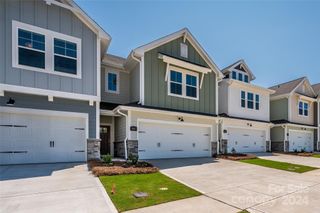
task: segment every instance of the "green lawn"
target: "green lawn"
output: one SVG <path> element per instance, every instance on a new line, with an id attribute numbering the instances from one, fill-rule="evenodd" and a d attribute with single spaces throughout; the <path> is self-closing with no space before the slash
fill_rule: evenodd
<path id="1" fill-rule="evenodd" d="M 312 157 L 320 158 L 320 154 L 313 154 Z"/>
<path id="2" fill-rule="evenodd" d="M 237 213 L 250 213 L 250 212 L 246 210 L 243 210 L 239 212 Z"/>
<path id="3" fill-rule="evenodd" d="M 202 194 L 170 178 L 158 172 L 157 173 L 147 174 L 135 174 L 125 175 L 107 176 L 103 176 L 99 177 L 106 190 L 116 207 L 120 212 L 133 209 L 150 206 L 158 204 L 177 200 L 201 195 Z M 133 195 L 134 192 L 146 192 L 150 195 L 145 198 L 135 198 Z M 111 189 L 114 184 L 116 189 L 116 194 L 111 194 Z M 167 188 L 167 190 L 160 190 L 160 188 Z"/>
<path id="4" fill-rule="evenodd" d="M 286 163 L 284 162 L 274 161 L 256 158 L 257 159 L 241 160 L 241 162 L 257 165 L 258 165 L 271 168 L 282 170 L 299 173 L 302 173 L 310 171 L 317 169 L 318 168 L 306 166 L 302 165 Z"/>

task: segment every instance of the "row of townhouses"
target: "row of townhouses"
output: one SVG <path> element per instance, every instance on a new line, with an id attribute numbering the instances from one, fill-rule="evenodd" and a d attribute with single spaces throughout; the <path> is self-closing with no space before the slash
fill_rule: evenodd
<path id="1" fill-rule="evenodd" d="M 131 154 L 138 154 L 141 159 L 198 157 L 207 157 L 222 153 L 238 152 L 297 151 L 319 151 L 320 111 L 319 105 L 320 84 L 312 85 L 305 77 L 268 88 L 253 84 L 256 77 L 244 60 L 240 60 L 223 69 L 218 67 L 188 29 L 183 29 L 136 48 L 129 53 L 127 59 L 106 53 L 112 37 L 71 0 L 36 0 L 30 1 L 2 0 L 0 6 L 0 163 L 5 164 L 58 162 L 86 161 L 88 152 L 87 143 L 101 139 L 101 154 L 111 153 L 114 157 L 127 157 Z"/>

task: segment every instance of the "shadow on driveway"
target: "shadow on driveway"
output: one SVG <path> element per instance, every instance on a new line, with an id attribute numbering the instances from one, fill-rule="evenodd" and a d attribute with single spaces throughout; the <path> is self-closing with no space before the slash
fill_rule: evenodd
<path id="1" fill-rule="evenodd" d="M 172 168 L 183 167 L 199 165 L 207 164 L 212 163 L 218 163 L 218 161 L 216 159 L 212 158 L 178 158 L 176 159 L 166 159 L 152 160 L 148 160 L 148 162 L 149 162 L 160 169 L 168 169 Z"/>
<path id="2" fill-rule="evenodd" d="M 53 172 L 70 168 L 71 168 L 84 163 L 54 163 L 52 164 L 34 164 L 14 165 L 0 166 L 0 181 L 9 180 L 28 178 L 46 176 L 50 176 Z"/>

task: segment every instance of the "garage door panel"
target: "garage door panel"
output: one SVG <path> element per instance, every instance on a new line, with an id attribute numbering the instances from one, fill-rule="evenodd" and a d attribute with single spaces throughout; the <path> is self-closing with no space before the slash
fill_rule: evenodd
<path id="1" fill-rule="evenodd" d="M 141 123 L 139 129 L 139 139 L 138 143 L 139 149 L 139 155 L 141 159 L 168 158 L 197 157 L 210 156 L 210 128 L 200 127 L 165 124 L 147 123 Z"/>
<path id="2" fill-rule="evenodd" d="M 292 152 L 297 150 L 298 151 L 304 150 L 309 152 L 313 151 L 313 133 L 311 132 L 298 131 L 290 130 L 289 133 L 289 151 L 291 151 Z"/>
<path id="3" fill-rule="evenodd" d="M 239 153 L 254 152 L 265 152 L 265 144 L 266 138 L 265 134 L 266 134 L 264 130 L 253 130 L 241 128 L 229 128 L 228 139 L 228 152 L 231 153 L 233 149 L 237 152 Z"/>
<path id="4" fill-rule="evenodd" d="M 40 163 L 79 161 L 85 161 L 85 131 L 85 118 L 76 118 L 57 116 L 50 116 L 26 114 L 0 113 L 1 118 L 6 118 L 6 122 L 12 125 L 10 128 L 0 126 L 0 139 L 7 142 L 1 143 L 0 150 L 0 164 Z M 54 140 L 54 146 L 49 142 Z M 2 153 L 9 150 L 12 153 Z M 74 152 L 75 150 L 84 152 Z"/>

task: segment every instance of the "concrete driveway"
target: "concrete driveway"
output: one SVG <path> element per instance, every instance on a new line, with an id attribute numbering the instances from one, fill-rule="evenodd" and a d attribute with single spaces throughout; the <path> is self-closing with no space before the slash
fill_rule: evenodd
<path id="1" fill-rule="evenodd" d="M 26 165 L 0 166 L 0 212 L 114 212 L 113 205 L 109 203 L 104 190 L 96 178 L 89 173 L 85 164 L 37 164 L 35 165 Z"/>
<path id="2" fill-rule="evenodd" d="M 320 168 L 320 160 L 319 158 L 311 157 L 305 157 L 293 155 L 284 154 L 274 153 L 270 153 L 266 154 L 258 154 L 256 155 L 260 157 L 259 158 L 270 160 L 285 162 L 296 164 L 299 164 L 314 167 Z"/>
<path id="3" fill-rule="evenodd" d="M 237 212 L 245 208 L 251 212 L 290 213 L 300 212 L 309 213 L 315 213 L 319 212 L 320 195 L 320 170 L 316 170 L 308 173 L 300 174 L 278 170 L 237 162 L 225 160 L 199 159 L 172 159 L 170 160 L 157 160 L 151 162 L 160 167 L 163 173 L 203 193 L 204 196 L 169 203 L 132 211 L 136 213 L 145 212 L 149 212 L 158 213 L 165 209 L 169 212 Z"/>

